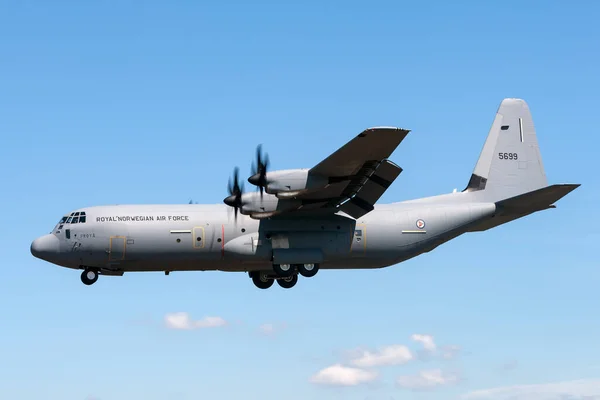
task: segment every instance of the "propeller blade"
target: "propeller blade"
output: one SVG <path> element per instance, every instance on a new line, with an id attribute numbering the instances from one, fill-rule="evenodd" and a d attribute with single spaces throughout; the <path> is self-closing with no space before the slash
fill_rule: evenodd
<path id="1" fill-rule="evenodd" d="M 269 161 L 268 154 L 263 155 L 262 148 L 262 144 L 259 144 L 256 149 L 256 161 L 252 163 L 251 170 L 252 175 L 248 179 L 249 182 L 254 185 L 260 190 L 261 198 L 262 199 L 264 191 L 264 187 L 267 185 L 266 174 L 268 169 Z"/>
<path id="2" fill-rule="evenodd" d="M 234 208 L 235 214 L 235 219 L 237 223 L 237 217 L 238 211 L 242 206 L 242 196 L 244 188 L 243 183 L 240 186 L 239 177 L 239 168 L 235 166 L 233 176 L 233 184 L 231 178 L 229 179 L 228 184 L 228 196 L 223 200 L 225 204 L 229 206 Z"/>

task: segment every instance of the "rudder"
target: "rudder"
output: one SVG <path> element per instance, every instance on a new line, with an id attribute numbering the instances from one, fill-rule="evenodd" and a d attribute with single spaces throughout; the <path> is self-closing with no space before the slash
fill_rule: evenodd
<path id="1" fill-rule="evenodd" d="M 544 169 L 532 117 L 527 103 L 523 99 L 507 98 L 501 102 L 481 153 L 467 186 L 464 191 L 474 191 L 483 190 L 488 198 L 492 198 L 497 201 L 533 191 L 547 186 L 547 180 Z"/>

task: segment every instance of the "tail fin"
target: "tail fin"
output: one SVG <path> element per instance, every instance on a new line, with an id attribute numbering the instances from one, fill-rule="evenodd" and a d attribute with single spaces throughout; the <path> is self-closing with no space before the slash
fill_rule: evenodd
<path id="1" fill-rule="evenodd" d="M 526 102 L 520 99 L 507 98 L 501 102 L 481 153 L 465 191 L 485 190 L 485 197 L 498 201 L 546 187 L 547 181 L 538 145 L 537 137 L 529 108 Z"/>

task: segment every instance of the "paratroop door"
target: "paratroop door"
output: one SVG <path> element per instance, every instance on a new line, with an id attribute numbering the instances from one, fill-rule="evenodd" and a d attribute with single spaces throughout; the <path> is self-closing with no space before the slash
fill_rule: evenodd
<path id="1" fill-rule="evenodd" d="M 113 262 L 114 261 L 119 261 L 125 259 L 126 245 L 126 238 L 123 236 L 116 236 L 110 237 L 109 250 L 109 261 Z"/>

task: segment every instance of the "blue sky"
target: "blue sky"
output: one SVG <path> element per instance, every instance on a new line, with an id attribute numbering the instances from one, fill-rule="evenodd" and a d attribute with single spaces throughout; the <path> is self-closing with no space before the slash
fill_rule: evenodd
<path id="1" fill-rule="evenodd" d="M 294 5 L 277 2 L 95 1 L 0 1 L 0 164 L 2 175 L 3 267 L 0 271 L 0 397 L 9 399 L 120 400 L 258 399 L 415 400 L 456 399 L 600 399 L 600 335 L 597 243 L 600 238 L 597 119 L 600 82 L 598 3 L 545 1 L 299 2 Z M 91 288 L 81 284 L 78 273 L 32 258 L 29 242 L 50 230 L 64 212 L 83 206 L 120 203 L 218 203 L 225 197 L 227 180 L 236 164 L 247 174 L 258 142 L 269 153 L 272 169 L 310 167 L 368 126 L 393 125 L 413 130 L 391 158 L 405 170 L 380 201 L 389 202 L 461 190 L 468 181 L 500 101 L 505 97 L 523 97 L 530 105 L 549 182 L 583 184 L 556 208 L 484 233 L 463 236 L 426 255 L 383 270 L 325 272 L 288 290 L 258 291 L 244 274 L 218 273 L 130 274 L 123 277 L 103 277 Z M 177 329 L 190 321 L 205 321 L 196 329 Z"/>

